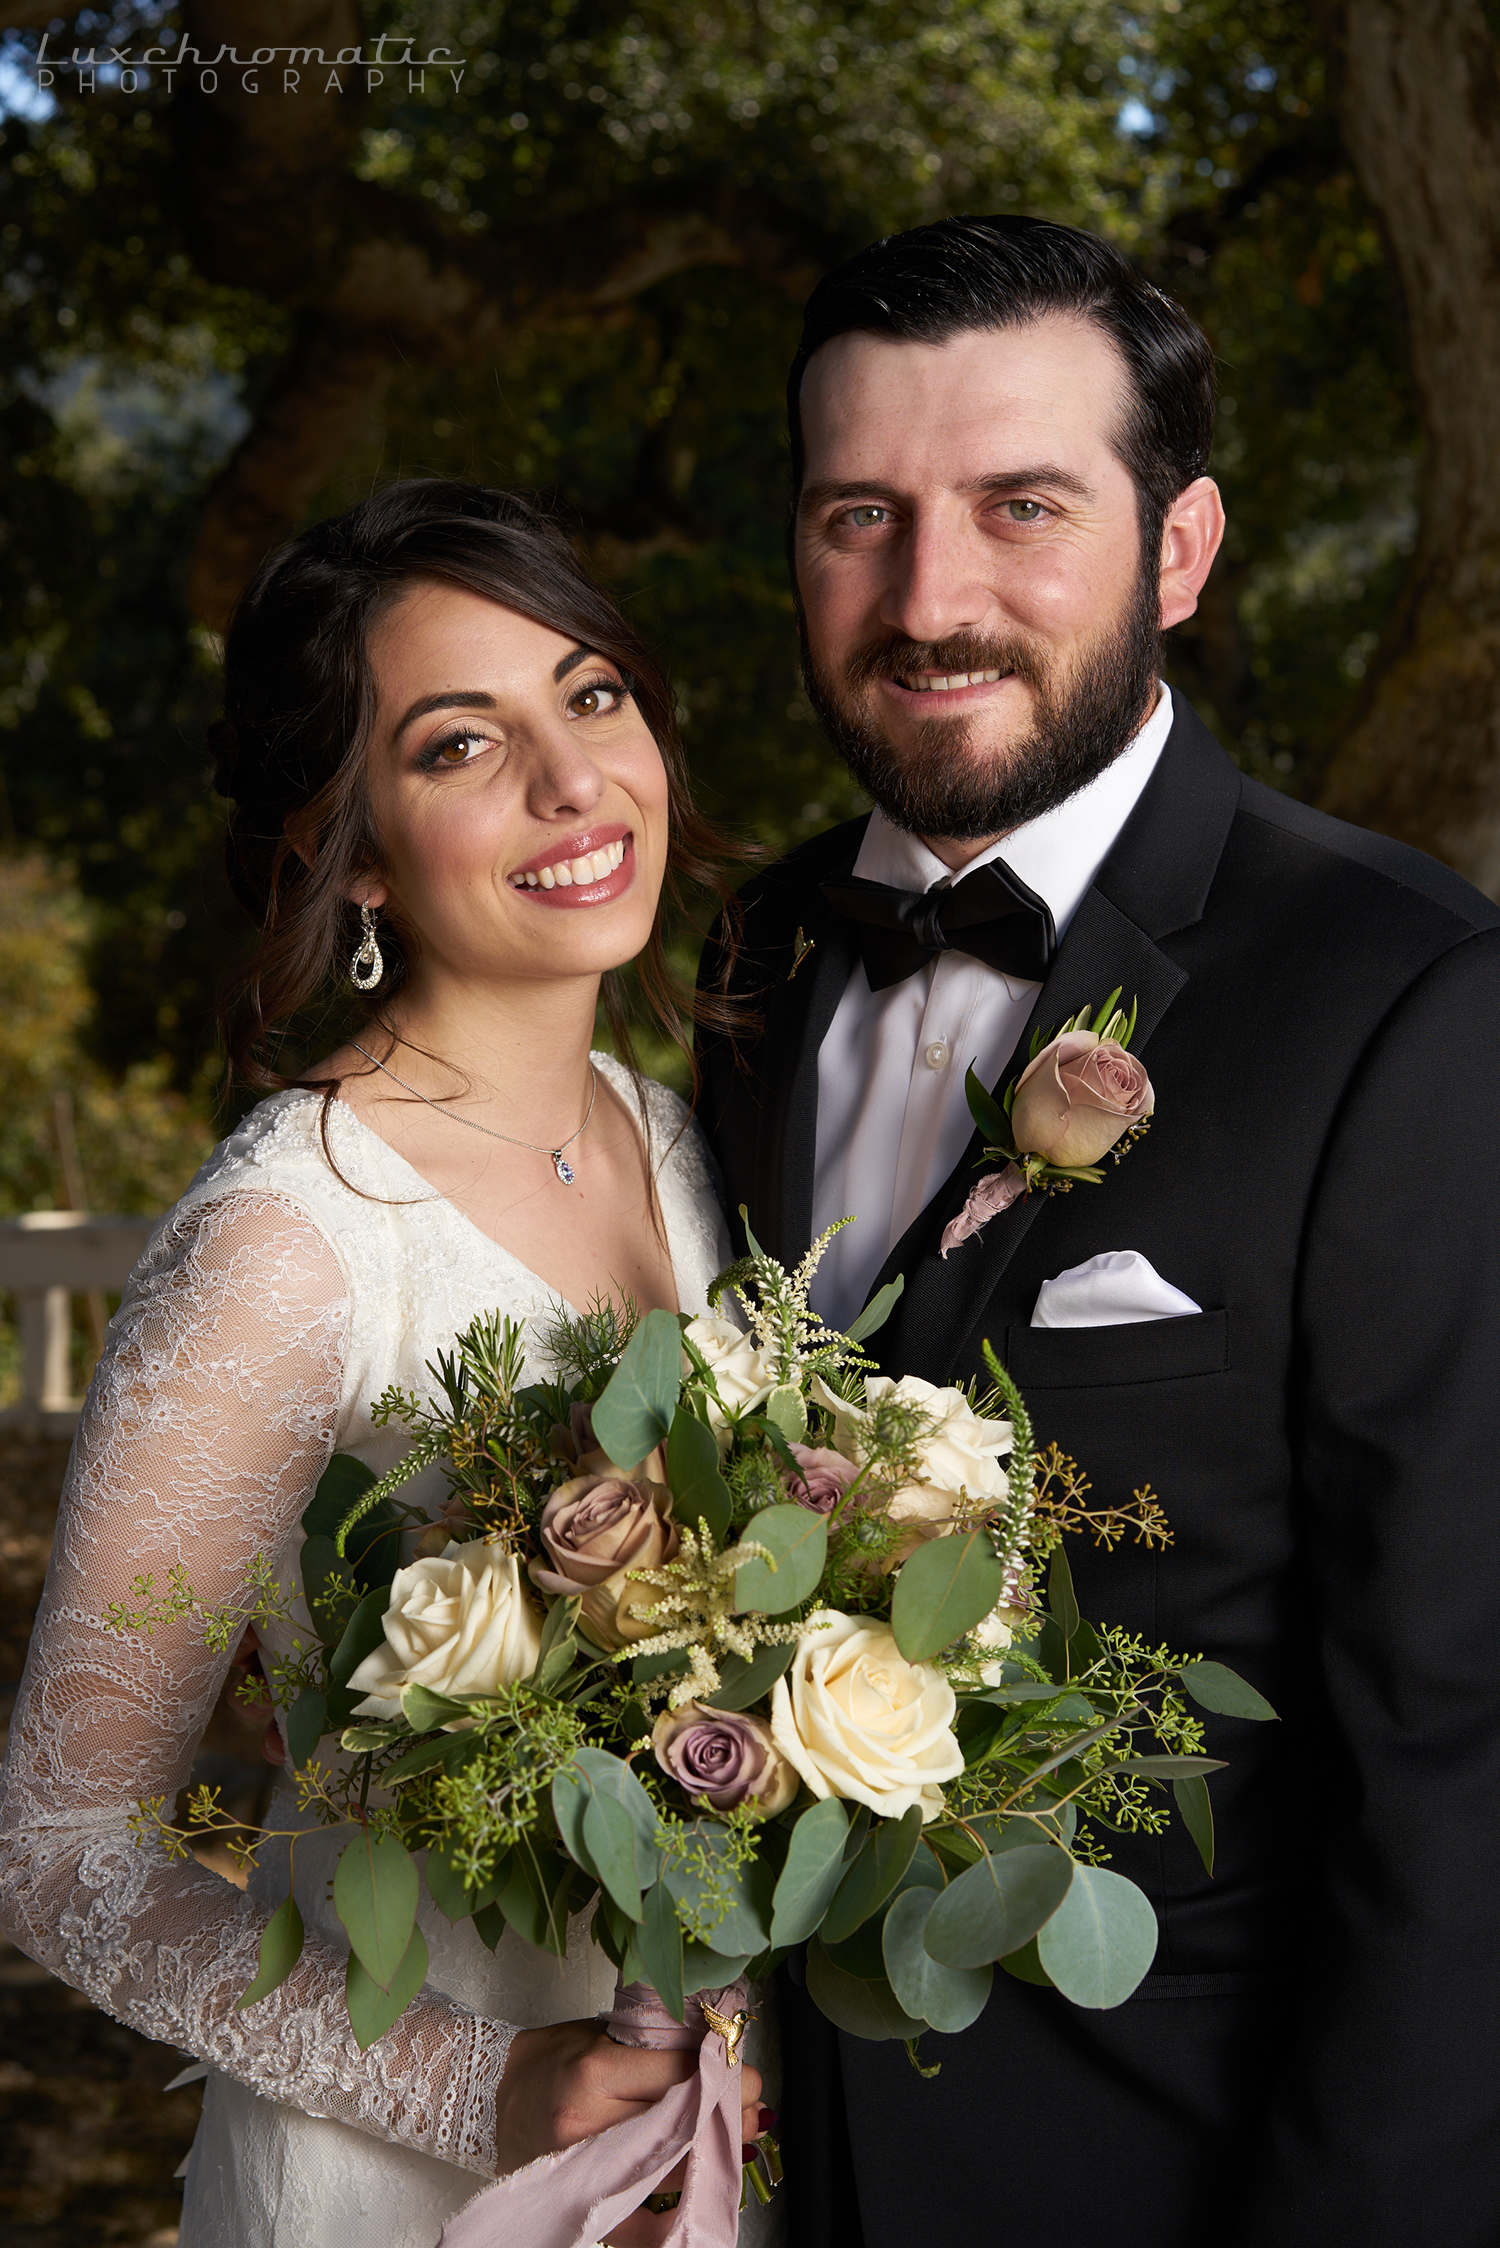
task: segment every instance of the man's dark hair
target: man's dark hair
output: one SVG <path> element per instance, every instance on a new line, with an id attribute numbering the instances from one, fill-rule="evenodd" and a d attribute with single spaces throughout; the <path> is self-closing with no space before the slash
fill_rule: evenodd
<path id="1" fill-rule="evenodd" d="M 962 332 L 1023 325 L 1049 315 L 1072 314 L 1091 320 L 1113 340 L 1128 369 L 1132 404 L 1115 441 L 1137 491 L 1144 554 L 1149 551 L 1177 494 L 1207 470 L 1215 417 L 1215 362 L 1207 338 L 1180 306 L 1138 275 L 1122 254 L 1095 235 L 1034 217 L 952 217 L 881 239 L 821 279 L 808 302 L 787 389 L 795 506 L 806 469 L 799 394 L 809 360 L 821 346 L 843 333 L 859 331 L 937 345 Z"/>

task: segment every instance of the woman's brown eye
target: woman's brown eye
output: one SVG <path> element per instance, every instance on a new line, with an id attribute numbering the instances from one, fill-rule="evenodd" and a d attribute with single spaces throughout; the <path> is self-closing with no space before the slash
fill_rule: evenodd
<path id="1" fill-rule="evenodd" d="M 590 688 L 581 691 L 575 699 L 575 706 L 581 715 L 593 715 L 600 707 L 601 698 L 598 690 Z"/>
<path id="2" fill-rule="evenodd" d="M 451 740 L 443 745 L 439 753 L 441 760 L 451 764 L 461 764 L 467 761 L 469 743 L 467 739 Z"/>

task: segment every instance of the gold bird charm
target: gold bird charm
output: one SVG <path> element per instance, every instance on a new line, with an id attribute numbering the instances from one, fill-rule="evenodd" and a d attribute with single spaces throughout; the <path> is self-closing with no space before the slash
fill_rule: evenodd
<path id="1" fill-rule="evenodd" d="M 805 938 L 804 929 L 799 925 L 796 931 L 794 943 L 794 956 L 786 980 L 791 981 L 806 958 L 816 946 L 816 941 Z"/>
<path id="2" fill-rule="evenodd" d="M 723 2015 L 705 2001 L 700 2001 L 701 2011 L 711 2030 L 722 2036 L 725 2042 L 728 2066 L 732 2069 L 739 2065 L 740 2058 L 738 2047 L 750 2020 L 748 2012 L 742 2008 L 730 2016 Z"/>

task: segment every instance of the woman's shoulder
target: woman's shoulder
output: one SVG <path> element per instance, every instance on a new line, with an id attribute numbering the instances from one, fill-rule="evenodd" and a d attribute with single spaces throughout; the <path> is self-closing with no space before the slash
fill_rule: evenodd
<path id="1" fill-rule="evenodd" d="M 653 1168 L 659 1168 L 686 1138 L 702 1143 L 702 1134 L 686 1101 L 674 1089 L 659 1081 L 634 1073 L 614 1055 L 596 1050 L 589 1056 L 595 1069 L 639 1119 L 650 1146 Z"/>
<path id="2" fill-rule="evenodd" d="M 153 1240 L 178 1239 L 228 1202 L 280 1203 L 294 1209 L 341 1247 L 351 1232 L 379 1231 L 378 1220 L 392 1193 L 380 1161 L 383 1144 L 363 1128 L 340 1101 L 329 1102 L 316 1090 L 293 1088 L 262 1101 L 214 1148 L 173 1209 L 168 1212 Z"/>

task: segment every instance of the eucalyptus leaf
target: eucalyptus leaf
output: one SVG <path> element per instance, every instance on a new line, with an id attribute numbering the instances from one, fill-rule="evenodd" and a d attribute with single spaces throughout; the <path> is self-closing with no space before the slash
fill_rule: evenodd
<path id="1" fill-rule="evenodd" d="M 389 1606 L 389 1587 L 379 1587 L 366 1595 L 355 1610 L 329 1662 L 329 1678 L 335 1686 L 346 1687 L 351 1674 L 384 1640 L 383 1620 Z"/>
<path id="2" fill-rule="evenodd" d="M 687 1408 L 678 1406 L 673 1418 L 667 1442 L 667 1478 L 673 1494 L 673 1515 L 683 1524 L 704 1523 L 717 1546 L 722 1544 L 730 1525 L 733 1502 L 721 1472 L 717 1439 L 712 1430 Z"/>
<path id="3" fill-rule="evenodd" d="M 1054 1987 L 1040 1960 L 1036 1940 L 1034 1940 L 997 1962 L 1003 1971 L 1017 1980 L 1041 1987 L 1049 1988 Z"/>
<path id="4" fill-rule="evenodd" d="M 772 1506 L 756 1513 L 744 1536 L 765 1547 L 774 1559 L 774 1569 L 758 1557 L 749 1559 L 737 1570 L 735 1578 L 735 1609 L 779 1615 L 801 1604 L 815 1592 L 827 1560 L 827 1524 L 824 1517 L 803 1506 L 789 1504 Z"/>
<path id="5" fill-rule="evenodd" d="M 1173 1780 L 1173 1794 L 1179 1811 L 1208 1874 L 1212 1876 L 1215 1856 L 1215 1839 L 1213 1813 L 1206 1780 L 1202 1776 L 1191 1775 Z"/>
<path id="6" fill-rule="evenodd" d="M 346 2004 L 356 2039 L 362 2052 L 392 2027 L 427 1980 L 428 1950 L 421 1930 L 414 1927 L 406 1950 L 387 1986 L 380 1985 L 368 1974 L 358 1956 L 351 1952 L 346 1975 Z"/>
<path id="7" fill-rule="evenodd" d="M 1050 1560 L 1048 1587 L 1051 1613 L 1065 1641 L 1072 1641 L 1081 1620 L 1070 1568 L 1064 1548 L 1060 1543 L 1054 1550 Z"/>
<path id="8" fill-rule="evenodd" d="M 1217 1662 L 1201 1660 L 1186 1666 L 1177 1674 L 1184 1689 L 1200 1706 L 1214 1713 L 1255 1721 L 1277 1720 L 1277 1713 L 1269 1702 L 1233 1670 Z"/>
<path id="9" fill-rule="evenodd" d="M 596 1880 L 599 1876 L 590 1856 L 584 1834 L 584 1817 L 593 1792 L 591 1780 L 574 1763 L 564 1767 L 555 1773 L 551 1784 L 550 1797 L 554 1816 L 563 1845 L 571 1858 Z"/>
<path id="10" fill-rule="evenodd" d="M 304 1596 L 315 1629 L 324 1644 L 336 1647 L 361 1596 L 352 1561 L 339 1558 L 331 1537 L 320 1535 L 306 1538 L 299 1559 Z"/>
<path id="11" fill-rule="evenodd" d="M 885 1284 L 865 1306 L 845 1333 L 848 1341 L 856 1343 L 863 1342 L 885 1324 L 904 1290 L 904 1275 L 897 1275 L 893 1280 Z"/>
<path id="12" fill-rule="evenodd" d="M 717 1692 L 705 1698 L 704 1706 L 735 1711 L 748 1709 L 768 1694 L 775 1682 L 790 1666 L 796 1652 L 795 1641 L 760 1645 L 749 1662 L 732 1652 L 720 1663 L 721 1685 Z"/>
<path id="13" fill-rule="evenodd" d="M 423 1872 L 429 1894 L 447 1919 L 454 1922 L 473 1915 L 494 1903 L 502 1885 L 499 1873 L 477 1890 L 469 1886 L 441 1845 L 430 1846 L 425 1857 Z"/>
<path id="14" fill-rule="evenodd" d="M 639 1322 L 606 1387 L 591 1409 L 595 1440 L 619 1469 L 636 1467 L 668 1434 L 678 1405 L 682 1358 L 681 1331 L 674 1313 L 654 1309 Z"/>
<path id="15" fill-rule="evenodd" d="M 806 1978 L 808 1992 L 823 2014 L 839 2028 L 852 2035 L 871 2041 L 903 2040 L 919 2036 L 928 2024 L 905 2013 L 884 1975 L 859 1977 L 832 1961 L 823 1945 L 815 1938 L 808 1944 Z"/>
<path id="16" fill-rule="evenodd" d="M 891 1627 L 900 1651 L 910 1661 L 926 1660 L 952 1644 L 994 1609 L 1005 1593 L 1005 1573 L 986 1530 L 978 1529 L 932 1539 L 918 1548 L 898 1571 L 892 1600 Z"/>
<path id="17" fill-rule="evenodd" d="M 333 1899 L 335 1910 L 349 1937 L 352 1950 L 373 1983 L 389 1990 L 411 1942 L 420 1888 L 417 1866 L 401 1842 L 393 1834 L 376 1837 L 363 1826 L 343 1850 L 334 1874 Z"/>
<path id="18" fill-rule="evenodd" d="M 831 1796 L 804 1811 L 793 1828 L 786 1862 L 775 1887 L 770 1942 L 778 1948 L 802 1942 L 817 1929 L 844 1876 L 843 1850 L 849 1821 L 842 1801 Z"/>
<path id="19" fill-rule="evenodd" d="M 632 1830 L 635 1873 L 638 1885 L 643 1891 L 655 1881 L 660 1863 L 659 1817 L 651 1798 L 627 1763 L 601 1749 L 585 1746 L 574 1752 L 573 1764 L 585 1773 L 597 1793 L 619 1804 L 628 1818 Z"/>
<path id="20" fill-rule="evenodd" d="M 309 1761 L 324 1733 L 327 1723 L 327 1697 L 316 1689 L 304 1688 L 280 1721 L 289 1762 L 294 1769 L 300 1769 Z"/>
<path id="21" fill-rule="evenodd" d="M 472 1920 L 475 1932 L 490 1951 L 494 1952 L 508 1924 L 498 1904 L 493 1902 L 473 1912 Z"/>
<path id="22" fill-rule="evenodd" d="M 570 1869 L 568 1860 L 545 1848 L 522 1846 L 511 1852 L 496 1901 L 506 1920 L 524 1940 L 561 1958 L 566 1955 L 567 1923 L 566 1899 Z"/>
<path id="23" fill-rule="evenodd" d="M 922 1832 L 922 1806 L 914 1804 L 901 1819 L 875 1822 L 859 1855 L 848 1865 L 823 1922 L 821 1932 L 826 1943 L 837 1944 L 849 1936 L 886 1901 L 909 1866 Z"/>
<path id="24" fill-rule="evenodd" d="M 688 1657 L 685 1649 L 673 1649 L 663 1653 L 634 1657 L 631 1666 L 631 1684 L 638 1685 L 680 1673 L 687 1668 Z"/>
<path id="25" fill-rule="evenodd" d="M 1072 1883 L 1060 1907 L 1039 1931 L 1037 1939 L 1039 1961 L 1057 1988 L 1077 2005 L 1105 2010 L 1121 2004 L 1147 1974 L 1159 1943 L 1156 1916 L 1143 1892 L 1123 1876 L 1075 1861 Z"/>
<path id="26" fill-rule="evenodd" d="M 302 1952 L 305 1935 L 303 1921 L 293 1896 L 289 1895 L 267 1923 L 260 1942 L 258 1972 L 237 2003 L 239 2010 L 253 2005 L 276 1989 L 291 1972 Z"/>
<path id="27" fill-rule="evenodd" d="M 681 2022 L 685 2019 L 683 1937 L 675 1902 L 665 1884 L 658 1882 L 647 1894 L 638 1928 L 633 1933 L 632 1940 L 649 1982 L 673 2018 Z"/>
<path id="28" fill-rule="evenodd" d="M 713 1949 L 725 1954 L 753 1956 L 768 1948 L 771 1900 L 763 1867 L 757 1862 L 734 1868 L 727 1863 L 728 1835 L 717 1821 L 700 1820 L 691 1830 L 695 1844 L 715 1865 L 711 1883 L 692 1862 L 675 1861 L 662 1876 L 685 1921 L 708 1925 Z"/>
<path id="29" fill-rule="evenodd" d="M 683 1946 L 683 1989 L 687 1996 L 701 1990 L 722 1990 L 733 1984 L 743 1973 L 753 1954 L 725 1955 L 709 1947 L 691 1940 L 685 1940 Z"/>
<path id="30" fill-rule="evenodd" d="M 936 1901 L 923 1940 L 933 1958 L 954 1969 L 976 1968 L 1001 1958 L 1030 1941 L 1064 1901 L 1073 1880 L 1073 1861 L 1064 1851 L 1042 1842 L 983 1855 L 951 1884 Z"/>
<path id="31" fill-rule="evenodd" d="M 633 1826 L 623 1804 L 615 1797 L 593 1787 L 585 1804 L 582 1823 L 583 1841 L 598 1878 L 618 1906 L 635 1922 L 641 1918 L 642 1896 L 636 1870 Z"/>
<path id="32" fill-rule="evenodd" d="M 881 1945 L 888 1979 L 902 2009 L 940 2031 L 953 2034 L 968 2027 L 982 2011 L 992 1986 L 992 1967 L 987 1963 L 975 1968 L 957 1969 L 933 1959 L 922 1941 L 926 1921 L 943 1899 L 929 1889 L 913 1888 L 898 1895 L 884 1918 Z"/>

